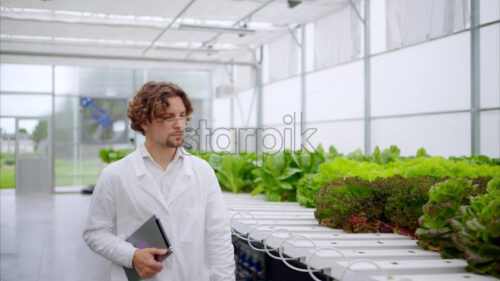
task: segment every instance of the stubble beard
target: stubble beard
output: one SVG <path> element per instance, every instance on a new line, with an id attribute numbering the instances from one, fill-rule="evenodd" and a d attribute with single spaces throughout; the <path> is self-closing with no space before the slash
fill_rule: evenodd
<path id="1" fill-rule="evenodd" d="M 179 140 L 172 140 L 169 135 L 166 142 L 166 146 L 170 148 L 176 148 L 181 147 L 183 143 L 184 136 L 183 134 Z"/>

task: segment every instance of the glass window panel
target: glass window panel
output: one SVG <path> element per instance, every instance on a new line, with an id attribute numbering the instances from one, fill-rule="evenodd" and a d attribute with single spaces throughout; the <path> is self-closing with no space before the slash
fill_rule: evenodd
<path id="1" fill-rule="evenodd" d="M 500 107 L 500 29 L 500 24 L 496 24 L 490 26 L 484 27 L 480 29 L 480 92 L 481 106 L 482 108 L 495 107 Z"/>
<path id="2" fill-rule="evenodd" d="M 80 161 L 78 169 L 79 183 L 85 185 L 96 184 L 101 170 L 105 165 L 102 161 L 99 156 L 99 151 L 102 149 L 107 148 L 103 145 L 81 145 L 79 148 L 79 157 Z M 127 146 L 119 146 L 111 147 L 114 149 L 120 149 L 131 148 L 131 144 Z"/>
<path id="3" fill-rule="evenodd" d="M 470 32 L 459 34 L 396 51 L 372 58 L 371 82 L 372 116 L 378 116 L 400 114 L 468 109 L 470 106 Z"/>
<path id="4" fill-rule="evenodd" d="M 5 188 L 15 188 L 15 118 L 0 118 L 0 184 L 0 189 Z"/>
<path id="5" fill-rule="evenodd" d="M 363 116 L 364 112 L 364 69 L 362 60 L 326 70 L 309 74 L 306 79 L 307 91 L 307 122 L 336 119 L 343 118 L 358 118 Z M 300 83 L 298 87 L 300 90 Z"/>
<path id="6" fill-rule="evenodd" d="M 397 145 L 401 150 L 401 155 L 408 156 L 414 156 L 419 148 L 424 147 L 428 154 L 435 156 L 453 156 L 470 155 L 471 144 L 470 139 L 470 113 L 457 113 L 453 114 L 434 115 L 400 118 L 380 119 L 372 121 L 372 151 L 377 144 L 381 148 L 386 148 L 392 145 Z"/>
<path id="7" fill-rule="evenodd" d="M 74 128 L 69 127 L 71 128 L 55 128 L 54 132 L 55 142 L 58 143 L 74 143 L 78 138 L 78 128 L 74 127 Z"/>
<path id="8" fill-rule="evenodd" d="M 80 67 L 56 66 L 55 71 L 55 93 L 59 95 L 68 95 L 83 96 L 98 97 L 102 96 L 109 97 L 124 97 L 128 98 L 133 96 L 133 71 L 130 69 L 108 68 L 88 68 Z"/>
<path id="9" fill-rule="evenodd" d="M 480 23 L 486 23 L 498 20 L 500 19 L 500 1 L 496 0 L 480 0 Z"/>
<path id="10" fill-rule="evenodd" d="M 76 121 L 77 123 L 80 108 L 79 101 L 79 97 L 55 96 L 55 119 L 54 121 L 56 129 L 69 129 L 77 127 Z"/>
<path id="11" fill-rule="evenodd" d="M 18 121 L 18 133 L 19 153 L 19 157 L 30 157 L 44 158 L 48 157 L 49 146 L 50 144 L 48 140 L 49 135 L 48 126 L 48 121 L 44 120 L 32 119 L 22 119 Z"/>
<path id="12" fill-rule="evenodd" d="M 293 78 L 266 85 L 263 88 L 263 123 L 269 125 L 283 124 L 283 117 L 286 115 L 296 115 L 296 122 L 300 122 L 301 101 L 300 84 L 300 77 Z"/>
<path id="13" fill-rule="evenodd" d="M 54 160 L 55 186 L 69 186 L 78 185 L 77 170 L 77 155 L 75 155 L 76 144 L 69 142 L 57 142 L 57 140 L 54 144 Z"/>
<path id="14" fill-rule="evenodd" d="M 10 64 L 0 64 L 0 91 L 23 92 L 52 93 L 52 67 L 48 65 L 32 65 Z"/>
<path id="15" fill-rule="evenodd" d="M 491 111 L 481 112 L 481 130 L 480 141 L 481 145 L 480 150 L 480 154 L 486 155 L 490 157 L 500 158 L 500 110 Z"/>
<path id="16" fill-rule="evenodd" d="M 308 124 L 307 128 L 317 129 L 317 131 L 311 136 L 310 141 L 315 148 L 320 142 L 326 151 L 331 144 L 341 153 L 349 153 L 357 149 L 363 149 L 364 145 L 364 128 L 363 121 L 342 121 L 344 122 L 312 123 Z"/>
<path id="17" fill-rule="evenodd" d="M 52 112 L 52 99 L 51 95 L 17 94 L 0 94 L 0 111 L 3 116 L 35 117 L 47 116 L 51 116 Z"/>
<path id="18" fill-rule="evenodd" d="M 15 133 L 15 118 L 0 118 L 0 133 L 3 135 L 7 134 L 10 135 L 14 135 Z"/>

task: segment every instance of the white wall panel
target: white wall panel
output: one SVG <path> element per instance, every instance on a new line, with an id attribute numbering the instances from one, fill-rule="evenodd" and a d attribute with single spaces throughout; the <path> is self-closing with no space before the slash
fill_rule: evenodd
<path id="1" fill-rule="evenodd" d="M 370 1 L 370 28 L 371 38 L 370 36 L 371 44 L 371 52 L 376 53 L 384 51 L 387 49 L 386 38 L 386 0 L 380 0 L 376 1 Z"/>
<path id="2" fill-rule="evenodd" d="M 480 0 L 480 22 L 481 24 L 494 21 L 500 19 L 500 1 L 498 0 Z"/>
<path id="3" fill-rule="evenodd" d="M 256 112 L 257 96 L 253 88 L 236 94 L 234 101 L 234 123 L 235 127 L 246 127 L 248 126 L 255 127 L 256 123 Z"/>
<path id="4" fill-rule="evenodd" d="M 363 116 L 364 112 L 364 73 L 362 60 L 352 63 L 309 74 L 306 81 L 307 89 L 307 122 L 345 118 L 358 118 Z"/>
<path id="5" fill-rule="evenodd" d="M 481 142 L 480 154 L 490 156 L 488 157 L 500 158 L 500 109 L 495 111 L 487 111 L 481 113 L 481 127 L 480 144 Z"/>
<path id="6" fill-rule="evenodd" d="M 320 142 L 326 150 L 330 145 L 334 145 L 338 151 L 345 154 L 353 151 L 359 148 L 363 150 L 364 142 L 364 137 L 363 139 L 364 130 L 363 121 L 348 121 L 344 122 L 316 123 L 308 124 L 308 129 L 317 129 L 310 139 L 311 144 L 316 147 Z"/>
<path id="7" fill-rule="evenodd" d="M 218 99 L 214 99 L 213 102 L 213 108 L 212 115 L 213 113 L 212 125 L 213 123 L 212 129 L 218 128 L 220 127 L 229 128 L 230 124 L 231 124 L 230 115 L 230 99 L 226 98 L 222 99 L 222 98 Z"/>
<path id="8" fill-rule="evenodd" d="M 419 148 L 424 147 L 428 154 L 435 156 L 453 156 L 470 155 L 470 113 L 457 113 L 450 114 L 423 116 L 400 118 L 380 119 L 372 121 L 372 151 L 377 145 L 383 149 L 392 145 L 397 145 L 401 150 L 401 154 L 406 156 L 415 155 Z"/>
<path id="9" fill-rule="evenodd" d="M 470 108 L 470 32 L 466 32 L 456 35 L 407 48 L 372 58 L 372 81 L 372 115 L 377 116 L 437 111 L 466 109 Z"/>
<path id="10" fill-rule="evenodd" d="M 481 80 L 480 93 L 481 107 L 485 108 L 490 107 L 500 107 L 500 24 L 496 24 L 482 28 L 481 27 L 480 34 L 480 82 Z"/>
<path id="11" fill-rule="evenodd" d="M 300 91 L 301 87 L 300 82 L 300 77 L 293 78 L 281 81 L 271 84 L 265 85 L 263 89 L 263 124 L 283 124 L 283 117 L 290 114 L 297 113 L 296 115 L 300 117 L 301 101 Z"/>

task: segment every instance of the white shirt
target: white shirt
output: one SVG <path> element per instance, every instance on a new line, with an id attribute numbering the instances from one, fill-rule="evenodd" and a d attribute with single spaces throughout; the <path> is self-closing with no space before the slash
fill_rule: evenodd
<path id="1" fill-rule="evenodd" d="M 183 166 L 184 154 L 182 148 L 177 149 L 173 159 L 168 165 L 164 171 L 158 163 L 156 163 L 148 150 L 143 143 L 139 147 L 139 152 L 143 160 L 146 167 L 153 179 L 153 180 L 157 185 L 157 187 L 161 192 L 166 200 L 167 200 L 169 194 L 173 187 L 172 186 L 177 178 Z"/>

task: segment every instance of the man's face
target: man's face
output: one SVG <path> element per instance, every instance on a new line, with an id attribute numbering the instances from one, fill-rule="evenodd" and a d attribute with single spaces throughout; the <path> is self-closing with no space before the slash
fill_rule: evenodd
<path id="1" fill-rule="evenodd" d="M 166 116 L 161 119 L 157 118 L 152 120 L 152 122 L 142 126 L 145 131 L 146 139 L 151 141 L 160 146 L 175 148 L 182 146 L 186 124 L 182 120 L 177 118 L 186 116 L 186 108 L 181 98 L 177 96 L 173 97 L 168 97 L 168 103 L 169 105 L 166 112 Z"/>

